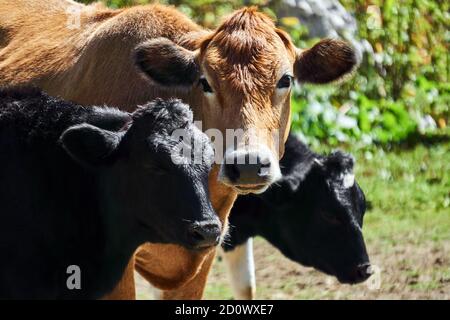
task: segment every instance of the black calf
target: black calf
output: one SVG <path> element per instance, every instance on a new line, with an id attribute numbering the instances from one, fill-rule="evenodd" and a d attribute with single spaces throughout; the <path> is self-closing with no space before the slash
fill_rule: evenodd
<path id="1" fill-rule="evenodd" d="M 2 256 L 0 264 L 0 298 L 99 298 L 114 288 L 135 249 L 144 242 L 173 243 L 196 249 L 216 245 L 219 240 L 221 225 L 209 201 L 208 186 L 208 174 L 212 157 L 212 150 L 207 137 L 192 125 L 192 112 L 177 100 L 152 102 L 130 114 L 106 107 L 84 107 L 52 98 L 34 89 L 16 90 L 0 90 L 0 251 Z M 172 162 L 172 155 L 180 140 L 171 137 L 171 132 L 182 127 L 197 143 L 201 143 L 207 157 L 199 164 Z M 66 282 L 71 273 L 70 265 L 75 265 L 81 269 L 81 289 L 69 289 Z M 177 154 L 176 159 L 183 160 L 183 155 Z"/>

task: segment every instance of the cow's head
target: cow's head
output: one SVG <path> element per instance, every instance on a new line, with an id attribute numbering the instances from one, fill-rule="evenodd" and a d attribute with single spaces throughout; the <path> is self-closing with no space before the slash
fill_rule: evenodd
<path id="1" fill-rule="evenodd" d="M 354 179 L 353 170 L 353 157 L 338 151 L 328 156 L 316 158 L 309 163 L 303 162 L 297 165 L 293 171 L 282 179 L 276 187 L 261 195 L 265 203 L 272 208 L 261 223 L 264 236 L 291 259 L 305 265 L 314 267 L 328 274 L 336 276 L 342 283 L 356 283 L 366 280 L 370 275 L 370 266 L 362 231 L 363 217 L 366 209 L 366 205 L 364 193 Z M 287 154 L 291 152 L 288 139 Z"/>
<path id="2" fill-rule="evenodd" d="M 218 143 L 215 132 L 216 152 L 223 156 L 219 178 L 222 182 L 231 186 L 241 193 L 255 192 L 260 193 L 281 176 L 278 161 L 284 151 L 284 143 L 289 129 L 290 115 L 290 93 L 294 80 L 319 84 L 332 82 L 341 78 L 352 71 L 357 63 L 355 53 L 350 46 L 340 40 L 323 40 L 309 50 L 302 50 L 295 47 L 290 38 L 284 31 L 277 29 L 271 19 L 252 8 L 245 8 L 235 12 L 214 31 L 191 41 L 189 46 L 182 46 L 164 38 L 153 39 L 138 46 L 135 51 L 136 65 L 149 77 L 160 86 L 184 88 L 190 90 L 190 103 L 202 121 L 203 130 L 218 129 L 222 135 L 223 143 Z M 226 132 L 227 128 L 237 130 L 234 135 Z M 184 44 L 181 38 L 179 44 Z"/>
<path id="3" fill-rule="evenodd" d="M 213 149 L 207 136 L 192 124 L 192 111 L 178 100 L 167 101 L 157 100 L 137 109 L 129 118 L 121 130 L 116 130 L 117 110 L 94 108 L 88 122 L 71 127 L 62 134 L 61 141 L 63 147 L 71 157 L 86 167 L 99 173 L 101 186 L 99 196 L 110 219 L 122 219 L 123 224 L 129 223 L 137 233 L 135 237 L 142 237 L 144 241 L 179 244 L 191 249 L 203 249 L 218 245 L 221 233 L 221 224 L 209 200 L 208 177 L 213 158 Z M 202 156 L 192 160 L 191 143 L 201 150 Z M 174 137 L 173 132 L 179 130 L 184 133 L 184 141 Z"/>

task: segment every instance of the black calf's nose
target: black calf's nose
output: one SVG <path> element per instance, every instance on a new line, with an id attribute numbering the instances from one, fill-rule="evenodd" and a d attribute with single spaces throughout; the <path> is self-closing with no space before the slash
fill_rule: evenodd
<path id="1" fill-rule="evenodd" d="M 265 183 L 270 174 L 270 170 L 271 164 L 269 159 L 263 159 L 259 156 L 254 157 L 253 159 L 247 154 L 244 161 L 239 162 L 237 157 L 234 158 L 232 163 L 226 163 L 224 169 L 225 167 L 225 173 L 229 180 L 234 183 L 239 182 L 239 184 L 258 184 Z"/>
<path id="2" fill-rule="evenodd" d="M 220 241 L 221 229 L 219 223 L 193 223 L 189 228 L 188 232 L 188 236 L 189 236 L 194 247 L 199 249 L 204 248 L 210 247 L 218 245 Z"/>
<path id="3" fill-rule="evenodd" d="M 372 272 L 371 267 L 369 263 L 365 263 L 365 264 L 358 265 L 353 271 L 353 276 L 355 284 L 356 283 L 362 282 L 366 280 L 371 276 Z"/>

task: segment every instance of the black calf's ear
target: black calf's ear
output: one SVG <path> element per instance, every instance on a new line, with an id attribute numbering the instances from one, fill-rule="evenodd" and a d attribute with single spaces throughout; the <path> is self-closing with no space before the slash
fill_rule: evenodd
<path id="1" fill-rule="evenodd" d="M 298 49 L 296 60 L 294 67 L 296 77 L 298 81 L 317 84 L 323 84 L 342 79 L 346 75 L 351 73 L 358 66 L 358 58 L 353 48 L 346 42 L 339 40 L 326 39 L 321 41 L 309 49 L 303 51 Z"/>
<path id="2" fill-rule="evenodd" d="M 192 86 L 199 78 L 200 74 L 200 70 L 196 60 L 196 53 L 180 46 L 165 38 L 157 38 L 145 42 L 136 47 L 134 53 L 135 62 L 137 66 L 144 74 L 157 83 L 163 86 Z"/>
<path id="3" fill-rule="evenodd" d="M 85 122 L 99 128 L 111 131 L 118 131 L 126 127 L 126 125 L 131 123 L 132 119 L 131 114 L 117 110 L 117 109 L 102 107 L 92 107 L 92 112 Z"/>
<path id="4" fill-rule="evenodd" d="M 85 165 L 98 165 L 105 161 L 119 145 L 121 138 L 121 134 L 117 132 L 114 132 L 98 128 L 89 124 L 81 124 L 69 128 L 60 136 L 60 142 L 62 146 L 73 159 Z"/>

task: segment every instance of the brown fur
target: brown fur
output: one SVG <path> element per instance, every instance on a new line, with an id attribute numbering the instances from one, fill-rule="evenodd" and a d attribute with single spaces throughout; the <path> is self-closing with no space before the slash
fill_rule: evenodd
<path id="1" fill-rule="evenodd" d="M 54 95 L 86 105 L 106 104 L 130 111 L 138 105 L 157 97 L 179 97 L 192 106 L 196 119 L 203 121 L 204 129 L 216 128 L 224 132 L 226 128 L 249 128 L 280 129 L 285 140 L 290 126 L 289 90 L 281 95 L 276 93 L 276 84 L 284 72 L 294 72 L 294 65 L 297 60 L 295 71 L 302 80 L 309 78 L 301 75 L 305 72 L 315 72 L 313 67 L 298 66 L 298 60 L 302 58 L 312 66 L 317 65 L 314 54 L 300 53 L 292 44 L 288 35 L 277 29 L 269 18 L 252 8 L 245 8 L 234 13 L 214 33 L 204 30 L 174 8 L 158 5 L 140 6 L 116 10 L 107 9 L 101 5 L 85 6 L 69 0 L 1 0 L 0 5 L 0 86 L 34 84 Z M 201 298 L 209 269 L 214 255 L 214 251 L 194 253 L 178 246 L 153 244 L 144 246 L 136 255 L 136 269 L 148 280 L 162 289 L 169 290 L 180 289 L 165 293 L 165 298 Z M 206 97 L 196 83 L 189 88 L 170 87 L 165 88 L 150 81 L 145 74 L 145 67 L 138 68 L 135 64 L 136 47 L 156 38 L 165 38 L 183 47 L 187 61 L 195 61 L 216 92 L 215 98 Z M 210 175 L 210 192 L 213 205 L 221 220 L 226 223 L 228 214 L 237 195 L 234 190 L 217 182 L 217 166 Z M 122 281 L 109 297 L 134 299 L 133 262 L 130 262 Z M 81 29 L 67 29 L 68 17 L 66 11 L 70 8 L 78 8 L 81 12 Z M 164 60 L 158 60 L 151 55 L 163 53 L 151 51 L 146 62 L 165 68 Z M 275 144 L 271 137 L 266 137 L 266 144 L 274 150 Z M 333 47 L 332 41 L 325 53 L 329 55 Z M 280 157 L 283 152 L 283 142 L 277 151 Z M 333 62 L 325 57 L 324 61 L 333 67 Z M 344 70 L 342 65 L 335 70 Z M 349 59 L 337 59 L 344 62 Z"/>
<path id="2" fill-rule="evenodd" d="M 295 52 L 292 45 L 287 47 L 270 18 L 252 8 L 244 8 L 227 18 L 217 30 L 204 40 L 200 47 L 200 55 L 203 61 L 203 67 L 209 76 L 209 82 L 214 87 L 217 97 L 222 107 L 222 117 L 209 117 L 217 121 L 207 126 L 223 130 L 227 128 L 236 128 L 233 115 L 240 115 L 239 127 L 243 129 L 252 129 L 287 130 L 290 115 L 289 100 L 289 93 L 281 97 L 276 97 L 275 92 L 277 80 L 283 74 L 278 74 L 283 67 L 288 71 L 295 59 Z M 276 154 L 283 154 L 282 143 L 280 150 L 274 150 L 274 142 L 268 137 L 266 143 Z"/>

